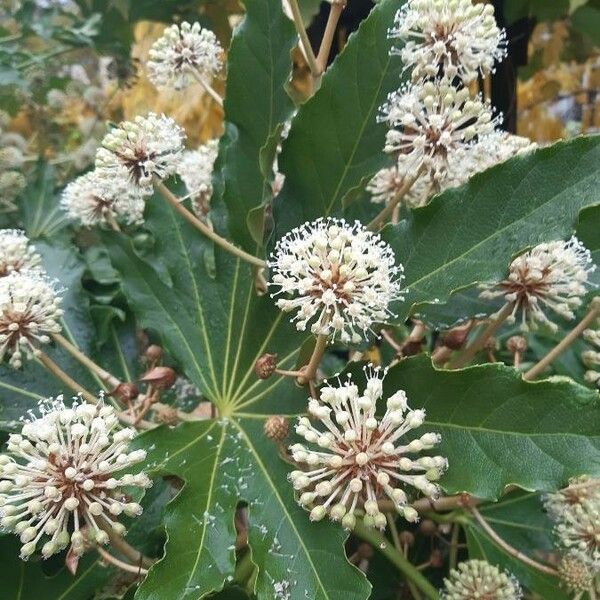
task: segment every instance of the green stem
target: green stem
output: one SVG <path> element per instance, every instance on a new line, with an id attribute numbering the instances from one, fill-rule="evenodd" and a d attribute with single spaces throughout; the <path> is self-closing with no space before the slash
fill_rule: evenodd
<path id="1" fill-rule="evenodd" d="M 353 533 L 362 540 L 370 544 L 376 549 L 380 551 L 408 580 L 412 581 L 419 590 L 428 598 L 432 600 L 438 600 L 439 596 L 438 592 L 433 586 L 416 568 L 406 557 L 395 548 L 393 544 L 382 535 L 378 530 L 374 529 L 368 528 L 359 520 L 354 527 Z"/>

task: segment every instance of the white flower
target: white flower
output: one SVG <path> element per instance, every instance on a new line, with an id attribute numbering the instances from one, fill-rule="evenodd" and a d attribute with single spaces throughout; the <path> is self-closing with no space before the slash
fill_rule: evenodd
<path id="1" fill-rule="evenodd" d="M 591 349 L 584 351 L 581 356 L 585 365 L 591 368 L 590 370 L 585 373 L 585 380 L 593 384 L 600 384 L 600 370 L 596 370 L 600 365 L 600 319 L 597 319 L 595 325 L 599 329 L 586 329 L 583 333 L 583 337 L 588 344 L 596 347 L 596 350 Z M 600 300 L 595 299 L 594 302 L 600 302 Z"/>
<path id="2" fill-rule="evenodd" d="M 41 416 L 25 421 L 21 433 L 10 435 L 8 442 L 8 454 L 0 455 L 0 523 L 4 529 L 19 535 L 22 543 L 21 558 L 25 560 L 34 553 L 40 542 L 45 539 L 40 551 L 45 559 L 70 545 L 76 555 L 83 554 L 85 542 L 108 543 L 108 535 L 105 530 L 111 528 L 120 535 L 124 535 L 125 527 L 114 519 L 122 514 L 132 517 L 141 515 L 141 506 L 130 500 L 122 488 L 130 486 L 144 488 L 150 485 L 148 477 L 142 473 L 134 475 L 120 472 L 145 459 L 145 450 L 128 451 L 129 442 L 135 437 L 135 429 L 118 429 L 118 419 L 113 408 L 102 404 L 94 405 L 77 401 L 67 408 L 60 397 L 55 400 L 50 399 L 40 405 Z"/>
<path id="3" fill-rule="evenodd" d="M 133 121 L 124 121 L 105 136 L 96 155 L 96 168 L 112 171 L 114 177 L 120 177 L 124 166 L 131 181 L 142 188 L 143 193 L 150 195 L 152 191 L 151 184 L 153 175 L 162 180 L 175 172 L 183 150 L 184 132 L 170 117 L 150 113 L 145 117 L 139 116 Z"/>
<path id="4" fill-rule="evenodd" d="M 507 572 L 502 572 L 496 567 L 483 560 L 469 560 L 459 564 L 457 569 L 451 570 L 448 578 L 444 580 L 444 589 L 439 596 L 444 600 L 517 600 L 522 598 L 522 590 L 517 580 Z"/>
<path id="5" fill-rule="evenodd" d="M 411 440 L 404 439 L 409 431 L 419 428 L 424 423 L 425 411 L 409 409 L 405 392 L 398 390 L 386 400 L 387 409 L 382 418 L 376 418 L 376 405 L 383 395 L 382 383 L 386 372 L 370 367 L 365 370 L 368 379 L 362 395 L 349 376 L 347 382 L 338 381 L 338 386 L 325 385 L 320 390 L 320 400 L 309 399 L 308 413 L 323 424 L 323 429 L 316 428 L 308 417 L 300 417 L 295 432 L 317 449 L 298 444 L 289 447 L 294 461 L 307 469 L 294 471 L 289 476 L 294 488 L 298 492 L 300 505 L 311 509 L 310 520 L 321 520 L 327 513 L 334 522 L 341 520 L 344 527 L 351 528 L 355 525 L 355 508 L 364 508 L 366 525 L 385 528 L 386 518 L 380 509 L 379 500 L 385 497 L 389 498 L 398 512 L 410 521 L 416 521 L 418 517 L 416 510 L 407 504 L 408 499 L 403 487 L 408 485 L 430 497 L 440 493 L 435 483 L 447 466 L 447 460 L 440 456 L 409 457 L 425 450 L 431 450 L 440 440 L 439 434 L 427 433 Z"/>
<path id="6" fill-rule="evenodd" d="M 406 68 L 413 68 L 412 75 L 415 80 L 425 77 L 445 76 L 450 80 L 458 77 L 465 83 L 469 83 L 479 75 L 493 71 L 494 63 L 502 59 L 506 54 L 506 33 L 497 26 L 492 5 L 484 3 L 473 4 L 472 0 L 410 0 L 397 12 L 394 25 L 389 32 L 390 37 L 399 39 L 405 42 L 402 48 L 392 50 L 392 54 L 399 54 Z"/>
<path id="7" fill-rule="evenodd" d="M 457 88 L 444 81 L 429 81 L 408 84 L 388 95 L 388 100 L 381 108 L 378 120 L 385 123 L 390 129 L 386 136 L 385 152 L 398 156 L 405 155 L 405 163 L 413 176 L 418 172 L 434 181 L 442 180 L 447 176 L 449 158 L 453 153 L 471 146 L 479 136 L 487 135 L 494 130 L 495 122 L 490 105 L 479 96 L 471 98 L 466 88 Z"/>
<path id="8" fill-rule="evenodd" d="M 182 158 L 177 167 L 177 173 L 183 181 L 187 189 L 188 193 L 192 198 L 192 204 L 197 215 L 205 219 L 209 210 L 209 204 L 213 191 L 212 179 L 214 164 L 218 154 L 218 148 L 219 142 L 216 138 L 209 141 L 195 150 L 187 151 L 183 153 Z"/>
<path id="9" fill-rule="evenodd" d="M 2 229 L 0 232 L 0 277 L 3 277 L 11 273 L 32 270 L 40 270 L 41 257 L 37 253 L 34 246 L 30 244 L 29 240 L 23 231 L 14 229 Z"/>
<path id="10" fill-rule="evenodd" d="M 584 476 L 570 480 L 568 487 L 551 494 L 547 494 L 544 499 L 544 504 L 550 516 L 556 523 L 554 531 L 560 545 L 571 555 L 577 558 L 596 571 L 600 569 L 600 480 Z"/>
<path id="11" fill-rule="evenodd" d="M 28 272 L 18 273 L 14 272 L 0 279 L 0 361 L 9 356 L 9 364 L 18 369 L 22 364 L 23 357 L 32 358 L 38 344 L 47 344 L 51 340 L 48 334 L 61 332 L 59 320 L 63 312 L 59 307 L 61 298 L 54 285 L 49 279 L 37 272 Z"/>
<path id="12" fill-rule="evenodd" d="M 126 170 L 122 166 L 122 174 L 114 176 L 116 170 L 97 169 L 79 177 L 68 185 L 65 189 L 61 200 L 61 205 L 71 218 L 78 220 L 85 226 L 89 227 L 100 224 L 111 224 L 118 220 L 131 224 L 143 222 L 143 213 L 145 205 L 144 197 L 138 187 L 133 185 L 128 179 Z"/>
<path id="13" fill-rule="evenodd" d="M 297 330 L 304 331 L 310 321 L 312 333 L 334 337 L 339 334 L 342 342 L 358 343 L 375 322 L 385 322 L 391 313 L 388 307 L 392 301 L 401 299 L 400 288 L 403 269 L 401 265 L 396 265 L 393 250 L 380 239 L 379 235 L 369 232 L 358 221 L 351 225 L 341 219 L 327 218 L 304 224 L 294 229 L 279 240 L 268 264 L 272 271 L 272 280 L 269 285 L 280 288 L 273 296 L 281 294 L 286 296 L 277 300 L 277 307 L 286 312 L 297 311 L 292 321 L 296 321 Z"/>
<path id="14" fill-rule="evenodd" d="M 180 26 L 173 24 L 165 29 L 162 36 L 155 42 L 150 50 L 147 66 L 149 79 L 156 87 L 171 87 L 178 90 L 182 89 L 196 81 L 195 74 L 209 83 L 220 70 L 222 66 L 222 58 L 223 50 L 213 32 L 207 29 L 202 28 L 198 22 L 191 24 L 184 22 Z"/>
<path id="15" fill-rule="evenodd" d="M 510 320 L 514 322 L 517 313 L 521 311 L 521 328 L 526 331 L 530 328 L 534 329 L 542 323 L 555 331 L 558 326 L 547 317 L 546 312 L 551 311 L 566 319 L 574 319 L 573 310 L 581 306 L 583 297 L 587 291 L 589 274 L 595 270 L 590 253 L 574 236 L 568 242 L 558 241 L 540 244 L 516 258 L 510 265 L 508 278 L 499 282 L 480 285 L 483 290 L 480 295 L 484 299 L 504 298 L 506 302 L 514 303 L 514 307 Z"/>

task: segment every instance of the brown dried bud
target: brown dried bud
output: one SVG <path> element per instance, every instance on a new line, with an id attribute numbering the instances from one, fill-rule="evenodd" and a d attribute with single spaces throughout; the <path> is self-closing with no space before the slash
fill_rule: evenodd
<path id="1" fill-rule="evenodd" d="M 486 340 L 485 346 L 484 346 L 486 350 L 493 351 L 497 350 L 497 341 L 495 337 L 491 337 Z"/>
<path id="2" fill-rule="evenodd" d="M 263 430 L 266 437 L 271 440 L 277 442 L 281 442 L 287 437 L 289 430 L 288 420 L 282 416 L 275 415 L 270 417 L 265 421 Z"/>
<path id="3" fill-rule="evenodd" d="M 429 519 L 424 519 L 419 525 L 419 530 L 423 535 L 430 536 L 434 535 L 437 531 L 437 526 L 435 522 Z"/>
<path id="4" fill-rule="evenodd" d="M 528 345 L 526 338 L 522 336 L 516 335 L 512 336 L 507 340 L 506 345 L 508 351 L 513 354 L 519 353 L 520 354 L 524 353 L 527 349 Z"/>
<path id="5" fill-rule="evenodd" d="M 409 531 L 406 531 L 406 530 L 399 533 L 399 538 L 400 542 L 403 546 L 405 545 L 409 547 L 413 545 L 415 541 L 415 539 L 414 534 Z"/>
<path id="6" fill-rule="evenodd" d="M 163 366 L 157 366 L 146 372 L 140 379 L 142 382 L 151 384 L 157 388 L 162 389 L 170 388 L 174 383 L 176 379 L 176 373 L 172 368 Z"/>
<path id="7" fill-rule="evenodd" d="M 266 379 L 270 377 L 274 372 L 277 367 L 277 354 L 264 353 L 260 358 L 258 358 L 255 364 L 255 371 L 257 376 L 261 379 Z"/>
<path id="8" fill-rule="evenodd" d="M 438 568 L 442 567 L 444 563 L 444 559 L 442 554 L 439 550 L 435 549 L 431 551 L 429 562 L 430 560 L 430 566 L 434 568 Z"/>
<path id="9" fill-rule="evenodd" d="M 167 405 L 161 404 L 155 406 L 154 409 L 155 416 L 157 421 L 164 424 L 169 425 L 175 425 L 179 422 L 178 411 L 177 409 Z"/>
<path id="10" fill-rule="evenodd" d="M 593 583 L 593 575 L 589 568 L 586 564 L 576 557 L 571 555 L 566 555 L 560 562 L 558 568 L 559 576 L 562 583 L 569 591 L 575 594 L 585 592 L 589 590 Z"/>
<path id="11" fill-rule="evenodd" d="M 361 543 L 357 548 L 357 554 L 360 559 L 367 559 L 367 560 L 371 559 L 374 553 L 371 545 L 367 543 Z"/>
<path id="12" fill-rule="evenodd" d="M 151 344 L 145 351 L 144 355 L 147 360 L 152 363 L 156 363 L 160 361 L 163 355 L 163 351 L 161 347 L 155 344 Z"/>
<path id="13" fill-rule="evenodd" d="M 455 327 L 446 332 L 443 337 L 443 345 L 444 345 L 452 350 L 459 350 L 464 346 L 472 326 L 472 322 L 470 321 L 462 325 Z"/>
<path id="14" fill-rule="evenodd" d="M 120 383 L 113 391 L 112 389 L 111 395 L 123 403 L 127 404 L 134 400 L 139 395 L 139 391 L 135 384 L 131 383 Z"/>
<path id="15" fill-rule="evenodd" d="M 402 344 L 402 348 L 401 352 L 402 356 L 406 357 L 413 356 L 419 354 L 422 350 L 423 343 L 423 339 L 419 340 L 408 340 Z"/>

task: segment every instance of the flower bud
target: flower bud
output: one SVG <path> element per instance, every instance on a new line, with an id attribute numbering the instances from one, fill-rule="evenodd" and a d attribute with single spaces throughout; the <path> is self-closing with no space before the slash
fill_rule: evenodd
<path id="1" fill-rule="evenodd" d="M 277 415 L 275 415 L 270 417 L 265 421 L 263 430 L 266 437 L 275 442 L 281 442 L 286 438 L 289 432 L 289 426 L 287 418 Z"/>
<path id="2" fill-rule="evenodd" d="M 146 372 L 139 380 L 145 383 L 148 383 L 160 389 L 168 389 L 174 385 L 176 378 L 176 373 L 172 368 L 163 366 L 157 366 Z"/>
<path id="3" fill-rule="evenodd" d="M 257 359 L 255 366 L 255 372 L 257 376 L 261 379 L 267 379 L 273 374 L 277 367 L 277 354 L 266 353 Z"/>

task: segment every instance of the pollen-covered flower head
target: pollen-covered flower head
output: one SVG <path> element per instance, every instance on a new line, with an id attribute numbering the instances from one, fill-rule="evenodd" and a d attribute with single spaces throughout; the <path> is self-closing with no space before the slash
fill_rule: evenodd
<path id="1" fill-rule="evenodd" d="M 474 3 L 470 0 L 410 0 L 397 12 L 394 25 L 389 32 L 390 37 L 402 40 L 405 45 L 399 49 L 393 49 L 392 53 L 400 55 L 406 68 L 412 68 L 413 78 L 417 80 L 426 77 L 445 76 L 451 80 L 458 76 L 465 84 L 471 81 L 479 75 L 492 72 L 495 62 L 501 60 L 506 54 L 506 33 L 497 27 L 492 4 Z"/>
<path id="2" fill-rule="evenodd" d="M 450 571 L 448 578 L 444 580 L 444 588 L 440 596 L 444 600 L 519 600 L 522 596 L 522 590 L 517 580 L 510 573 L 500 571 L 497 567 L 485 561 L 473 559 L 460 563 L 457 568 Z"/>
<path id="3" fill-rule="evenodd" d="M 198 22 L 193 23 L 183 22 L 180 26 L 173 24 L 165 29 L 162 36 L 154 43 L 149 53 L 149 60 L 147 64 L 148 76 L 151 82 L 158 87 L 171 87 L 178 90 L 186 87 L 196 81 L 196 75 L 209 83 L 221 69 L 223 49 L 212 31 L 202 28 Z"/>
<path id="4" fill-rule="evenodd" d="M 151 184 L 153 175 L 162 179 L 174 173 L 181 156 L 185 134 L 182 128 L 170 117 L 149 113 L 146 117 L 138 116 L 132 121 L 124 121 L 105 136 L 96 155 L 96 168 L 107 169 L 116 177 L 120 177 L 124 166 L 131 182 L 139 186 L 148 195 L 152 193 Z"/>
<path id="5" fill-rule="evenodd" d="M 551 311 L 566 319 L 574 319 L 573 310 L 581 306 L 583 297 L 587 292 L 589 274 L 595 269 L 589 251 L 574 237 L 567 242 L 559 241 L 539 244 L 529 251 L 517 257 L 510 265 L 508 277 L 500 282 L 480 285 L 483 289 L 480 296 L 485 299 L 503 298 L 507 302 L 514 303 L 511 320 L 515 320 L 517 313 L 521 312 L 521 326 L 523 330 L 534 329 L 543 324 L 555 331 L 558 326 L 550 320 L 546 313 Z"/>
<path id="6" fill-rule="evenodd" d="M 304 331 L 309 323 L 313 334 L 335 337 L 339 334 L 341 341 L 357 343 L 364 337 L 374 323 L 386 321 L 390 314 L 389 306 L 392 301 L 401 299 L 400 288 L 403 269 L 401 265 L 396 265 L 393 250 L 376 235 L 357 222 L 350 224 L 342 219 L 327 218 L 304 224 L 294 229 L 279 240 L 268 264 L 272 271 L 272 280 L 269 285 L 280 289 L 272 296 L 283 296 L 277 300 L 277 307 L 286 312 L 297 312 L 292 320 L 299 331 Z"/>
<path id="7" fill-rule="evenodd" d="M 61 298 L 53 282 L 39 272 L 28 272 L 18 273 L 14 272 L 0 279 L 0 362 L 7 356 L 9 364 L 18 369 L 22 364 L 23 358 L 32 358 L 39 344 L 47 344 L 50 340 L 49 334 L 61 332 L 59 320 L 63 312 L 59 307 Z"/>
<path id="8" fill-rule="evenodd" d="M 125 224 L 143 223 L 143 213 L 145 205 L 144 197 L 139 188 L 129 181 L 127 172 L 123 166 L 121 175 L 114 176 L 116 170 L 102 169 L 97 169 L 79 177 L 65 187 L 61 201 L 61 205 L 71 218 L 78 220 L 83 225 L 89 227 L 101 224 L 111 224 L 122 220 Z"/>
<path id="9" fill-rule="evenodd" d="M 2 229 L 0 232 L 0 277 L 3 277 L 11 273 L 32 270 L 37 270 L 40 268 L 41 258 L 23 231 L 14 229 Z"/>
<path id="10" fill-rule="evenodd" d="M 454 153 L 470 146 L 481 136 L 491 133 L 494 129 L 497 118 L 493 117 L 491 106 L 479 96 L 471 97 L 468 89 L 455 87 L 446 81 L 423 81 L 405 85 L 389 95 L 387 101 L 380 109 L 379 121 L 384 123 L 390 128 L 386 136 L 385 151 L 397 156 L 405 155 L 413 175 L 420 170 L 421 174 L 434 180 L 444 178 L 448 170 L 449 157 Z"/>
<path id="11" fill-rule="evenodd" d="M 290 447 L 293 459 L 303 470 L 294 471 L 288 475 L 297 493 L 300 505 L 310 510 L 310 519 L 321 520 L 325 515 L 351 529 L 355 524 L 355 509 L 363 508 L 366 514 L 365 521 L 367 525 L 385 528 L 386 518 L 378 502 L 385 498 L 391 500 L 397 511 L 410 521 L 416 521 L 418 516 L 414 508 L 409 506 L 405 488 L 409 486 L 431 498 L 440 493 L 435 483 L 446 468 L 447 460 L 440 456 L 417 456 L 420 452 L 430 450 L 440 441 L 440 435 L 428 432 L 408 440 L 407 434 L 421 426 L 425 418 L 425 410 L 412 410 L 408 407 L 406 394 L 400 389 L 386 400 L 386 410 L 382 417 L 376 417 L 376 406 L 383 396 L 383 379 L 385 372 L 378 368 L 366 367 L 367 385 L 361 393 L 350 377 L 344 383 L 338 379 L 337 385 L 325 384 L 320 390 L 320 399 L 309 399 L 308 411 L 313 421 L 320 421 L 321 427 L 316 427 L 309 417 L 300 417 L 295 431 L 310 445 L 297 443 Z"/>
<path id="12" fill-rule="evenodd" d="M 216 139 L 212 139 L 195 150 L 185 151 L 182 156 L 177 168 L 177 173 L 183 181 L 192 200 L 192 204 L 196 213 L 199 217 L 206 218 L 209 208 L 209 204 L 213 191 L 212 179 L 214 164 L 218 154 L 218 149 L 219 141 Z"/>
<path id="13" fill-rule="evenodd" d="M 132 517 L 141 514 L 142 508 L 131 499 L 123 488 L 132 487 L 145 488 L 151 484 L 146 474 L 123 474 L 123 470 L 145 459 L 145 450 L 128 451 L 128 445 L 135 436 L 134 429 L 119 429 L 117 415 L 112 407 L 104 405 L 101 397 L 97 406 L 77 400 L 68 408 L 61 397 L 40 403 L 40 416 L 33 416 L 24 422 L 21 433 L 11 435 L 7 443 L 8 453 L 0 455 L 0 523 L 2 528 L 19 535 L 22 543 L 21 558 L 25 560 L 39 548 L 43 557 L 47 558 L 70 545 L 76 555 L 83 553 L 85 542 L 104 544 L 108 542 L 107 528 L 122 535 L 126 528 L 115 519 L 122 514 Z"/>

